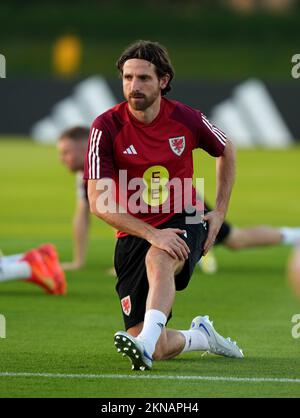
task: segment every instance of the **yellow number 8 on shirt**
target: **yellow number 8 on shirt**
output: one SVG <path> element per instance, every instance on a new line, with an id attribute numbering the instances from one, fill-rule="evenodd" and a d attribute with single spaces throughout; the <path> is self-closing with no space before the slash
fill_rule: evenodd
<path id="1" fill-rule="evenodd" d="M 152 166 L 145 171 L 143 175 L 143 181 L 146 186 L 142 194 L 143 199 L 145 203 L 151 206 L 157 206 L 163 204 L 168 199 L 169 191 L 166 186 L 169 180 L 169 172 L 165 167 L 161 166 Z"/>

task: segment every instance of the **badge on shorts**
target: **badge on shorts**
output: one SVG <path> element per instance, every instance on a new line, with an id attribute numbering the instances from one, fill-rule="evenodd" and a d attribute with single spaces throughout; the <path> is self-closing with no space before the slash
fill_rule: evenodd
<path id="1" fill-rule="evenodd" d="M 169 138 L 169 143 L 172 151 L 178 156 L 180 156 L 183 152 L 185 148 L 185 136 L 179 136 L 181 137 Z"/>
<path id="2" fill-rule="evenodd" d="M 122 310 L 126 316 L 129 316 L 131 311 L 131 300 L 129 295 L 121 299 Z"/>

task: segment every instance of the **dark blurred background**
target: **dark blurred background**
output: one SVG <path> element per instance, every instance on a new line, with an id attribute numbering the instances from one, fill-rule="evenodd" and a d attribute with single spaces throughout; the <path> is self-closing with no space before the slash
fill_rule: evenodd
<path id="1" fill-rule="evenodd" d="M 53 62 L 53 48 L 59 37 L 70 35 L 77 37 L 81 47 L 80 59 L 72 74 L 84 76 L 98 72 L 111 78 L 116 75 L 114 64 L 122 48 L 128 43 L 136 39 L 145 39 L 158 40 L 168 46 L 178 77 L 200 77 L 222 79 L 233 79 L 253 76 L 269 79 L 288 79 L 290 75 L 290 58 L 300 46 L 300 6 L 297 0 L 153 0 L 135 1 L 107 0 L 86 2 L 75 0 L 71 2 L 55 1 L 49 2 L 12 0 L 1 2 L 0 25 L 1 53 L 8 57 L 7 70 L 9 76 L 31 76 L 44 77 L 60 75 Z"/>
<path id="2" fill-rule="evenodd" d="M 0 24 L 0 53 L 6 57 L 6 79 L 0 80 L 0 133 L 30 133 L 33 123 L 48 115 L 55 103 L 71 94 L 78 82 L 90 76 L 101 75 L 107 80 L 117 100 L 123 99 L 114 62 L 127 44 L 137 39 L 157 40 L 167 47 L 176 71 L 176 80 L 174 86 L 178 86 L 179 97 L 174 93 L 176 97 L 209 113 L 213 106 L 231 95 L 234 87 L 248 79 L 257 79 L 264 82 L 288 123 L 293 137 L 300 137 L 300 125 L 295 107 L 299 99 L 299 82 L 291 77 L 291 59 L 296 53 L 300 53 L 300 5 L 298 0 L 154 0 L 134 1 L 109 0 L 95 1 L 21 1 L 1 1 Z M 23 110 L 24 114 L 15 116 Z M 26 99 L 29 106 L 26 110 Z"/>

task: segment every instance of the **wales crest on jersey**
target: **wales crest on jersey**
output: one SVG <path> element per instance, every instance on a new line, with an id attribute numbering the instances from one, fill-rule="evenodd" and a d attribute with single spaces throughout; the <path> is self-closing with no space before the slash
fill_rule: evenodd
<path id="1" fill-rule="evenodd" d="M 169 143 L 172 151 L 178 156 L 180 156 L 183 152 L 185 148 L 185 136 L 181 136 L 179 137 L 169 138 Z"/>

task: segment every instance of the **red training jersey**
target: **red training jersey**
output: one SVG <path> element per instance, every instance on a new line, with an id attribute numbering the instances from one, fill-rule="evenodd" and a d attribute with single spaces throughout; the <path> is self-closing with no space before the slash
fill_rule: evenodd
<path id="1" fill-rule="evenodd" d="M 129 110 L 127 102 L 122 102 L 99 116 L 94 121 L 90 131 L 89 145 L 86 156 L 84 175 L 84 180 L 109 178 L 114 179 L 116 186 L 116 201 L 132 215 L 155 227 L 169 220 L 174 214 L 174 194 L 167 186 L 174 178 L 182 180 L 193 178 L 193 160 L 192 151 L 197 148 L 201 148 L 216 158 L 223 155 L 226 142 L 226 136 L 222 131 L 210 123 L 203 113 L 179 102 L 162 98 L 160 111 L 157 117 L 149 124 L 145 124 L 137 120 Z M 140 179 L 140 183 L 144 185 L 143 191 L 137 200 L 133 199 L 138 188 L 131 188 L 131 184 L 136 178 Z M 168 199 L 169 211 L 165 212 L 162 208 Z M 126 236 L 122 231 L 118 231 L 117 237 Z M 120 170 L 127 170 L 121 172 L 123 176 L 119 176 Z M 132 200 L 136 206 L 129 205 Z"/>

